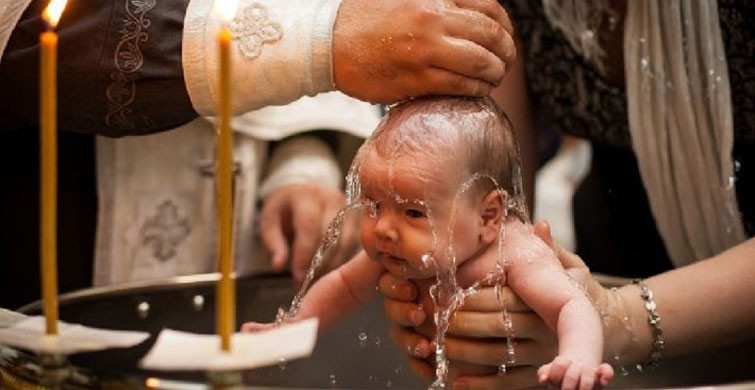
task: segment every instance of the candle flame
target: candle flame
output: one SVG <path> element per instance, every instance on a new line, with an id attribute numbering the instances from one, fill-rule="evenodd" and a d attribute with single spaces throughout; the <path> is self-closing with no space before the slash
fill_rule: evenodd
<path id="1" fill-rule="evenodd" d="M 148 377 L 145 381 L 145 386 L 148 388 L 156 388 L 160 387 L 162 381 L 158 378 L 152 377 Z"/>
<path id="2" fill-rule="evenodd" d="M 214 6 L 215 10 L 219 15 L 222 21 L 227 23 L 231 21 L 235 16 L 238 5 L 238 0 L 216 0 Z"/>
<path id="3" fill-rule="evenodd" d="M 50 27 L 54 28 L 56 27 L 68 0 L 51 0 L 47 7 L 43 13 L 43 17 Z"/>

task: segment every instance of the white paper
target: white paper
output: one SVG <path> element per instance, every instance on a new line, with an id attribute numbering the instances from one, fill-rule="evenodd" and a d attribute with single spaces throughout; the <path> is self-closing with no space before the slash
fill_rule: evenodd
<path id="1" fill-rule="evenodd" d="M 34 316 L 17 322 L 9 327 L 0 330 L 0 343 L 37 352 L 68 354 L 114 348 L 127 348 L 138 344 L 149 338 L 149 333 L 143 332 L 110 330 L 100 329 L 62 322 L 58 322 L 58 336 L 49 336 L 45 334 L 45 319 L 41 316 Z"/>
<path id="2" fill-rule="evenodd" d="M 0 308 L 0 328 L 6 328 L 11 326 L 27 318 L 27 316 L 17 312 L 8 310 L 6 309 Z"/>
<path id="3" fill-rule="evenodd" d="M 160 370 L 229 370 L 250 369 L 279 363 L 282 359 L 287 361 L 308 356 L 312 353 L 316 341 L 317 331 L 317 319 L 313 318 L 296 323 L 283 325 L 269 330 L 251 333 L 237 333 L 231 336 L 231 352 L 221 352 L 219 336 L 195 334 L 166 329 L 161 332 L 155 345 L 140 363 L 142 368 Z"/>

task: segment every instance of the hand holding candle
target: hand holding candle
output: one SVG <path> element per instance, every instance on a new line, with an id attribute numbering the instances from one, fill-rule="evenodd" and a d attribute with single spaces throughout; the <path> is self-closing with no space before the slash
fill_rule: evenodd
<path id="1" fill-rule="evenodd" d="M 56 74 L 57 46 L 58 38 L 54 30 L 65 7 L 67 0 L 52 0 L 42 15 L 50 29 L 40 35 L 40 147 L 41 187 L 40 202 L 41 209 L 40 216 L 40 246 L 43 310 L 46 320 L 46 335 L 57 335 L 58 308 L 57 303 L 56 234 L 57 160 L 57 137 L 56 108 L 57 102 L 56 95 L 57 91 Z"/>

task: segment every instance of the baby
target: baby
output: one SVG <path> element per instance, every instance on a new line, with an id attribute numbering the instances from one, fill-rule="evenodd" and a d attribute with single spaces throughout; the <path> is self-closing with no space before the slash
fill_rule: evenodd
<path id="1" fill-rule="evenodd" d="M 375 133 L 360 150 L 357 160 L 363 210 L 360 234 L 364 250 L 353 259 L 319 280 L 306 295 L 296 319 L 319 317 L 321 329 L 325 329 L 373 296 L 380 277 L 386 270 L 401 278 L 416 280 L 420 290 L 420 299 L 426 310 L 432 310 L 428 290 L 437 275 L 445 270 L 454 270 L 458 286 L 465 289 L 497 270 L 504 270 L 506 284 L 557 333 L 559 341 L 558 357 L 538 370 L 538 380 L 542 383 L 560 383 L 564 389 L 585 389 L 607 384 L 614 374 L 611 366 L 601 363 L 603 351 L 601 322 L 598 314 L 584 293 L 570 281 L 550 248 L 532 233 L 532 228 L 507 213 L 514 175 L 516 146 L 508 120 L 490 99 L 434 97 L 412 100 L 392 108 Z M 255 329 L 256 325 L 248 324 L 245 330 Z"/>

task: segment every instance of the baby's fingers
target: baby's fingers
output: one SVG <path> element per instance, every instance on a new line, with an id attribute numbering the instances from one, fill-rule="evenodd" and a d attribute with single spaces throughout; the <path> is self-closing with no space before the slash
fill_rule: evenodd
<path id="1" fill-rule="evenodd" d="M 588 369 L 583 369 L 579 379 L 579 390 L 592 390 L 595 385 L 596 376 L 596 371 L 590 368 L 586 368 Z"/>
<path id="2" fill-rule="evenodd" d="M 597 375 L 600 385 L 605 386 L 613 379 L 614 375 L 614 371 L 612 366 L 606 363 L 603 363 L 599 366 Z"/>
<path id="3" fill-rule="evenodd" d="M 275 327 L 275 323 L 262 323 L 252 322 L 248 322 L 243 324 L 241 328 L 241 332 L 257 332 L 271 329 Z"/>
<path id="4" fill-rule="evenodd" d="M 544 385 L 545 385 L 549 382 L 551 366 L 553 364 L 549 363 L 544 365 L 543 365 L 539 368 L 537 372 L 538 380 L 539 384 Z"/>
<path id="5" fill-rule="evenodd" d="M 576 362 L 572 362 L 568 367 L 561 383 L 561 390 L 574 390 L 578 389 L 579 381 L 580 381 L 584 366 Z"/>
<path id="6" fill-rule="evenodd" d="M 550 368 L 548 372 L 548 381 L 554 384 L 561 383 L 568 369 L 571 364 L 571 360 L 567 358 L 559 356 L 554 359 L 552 363 L 549 364 Z"/>

